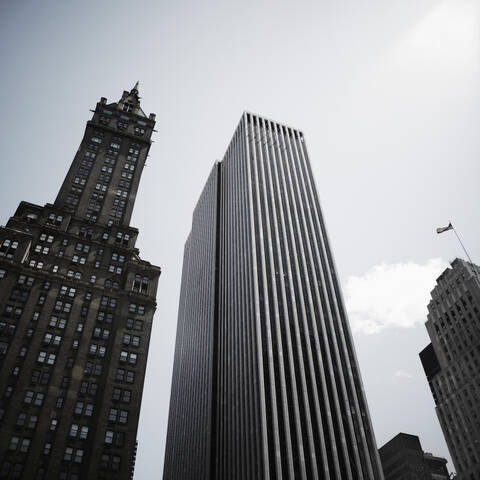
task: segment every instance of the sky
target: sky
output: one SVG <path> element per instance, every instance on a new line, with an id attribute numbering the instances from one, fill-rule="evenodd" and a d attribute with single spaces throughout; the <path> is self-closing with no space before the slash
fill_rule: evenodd
<path id="1" fill-rule="evenodd" d="M 378 446 L 382 445 L 400 431 L 419 435 L 425 451 L 450 458 L 434 411 L 434 404 L 417 354 L 430 342 L 424 326 L 429 295 L 437 277 L 453 258 L 464 255 L 452 231 L 437 235 L 434 228 L 453 222 L 474 262 L 480 262 L 480 225 L 474 212 L 479 203 L 480 103 L 480 6 L 477 0 L 341 0 L 146 1 L 49 1 L 5 0 L 0 3 L 0 95 L 3 114 L 0 118 L 0 224 L 5 224 L 22 199 L 42 205 L 53 201 L 81 140 L 91 110 L 102 95 L 113 103 L 138 80 L 143 110 L 157 114 L 157 130 L 141 183 L 131 224 L 140 230 L 138 244 L 142 257 L 162 267 L 138 435 L 139 443 L 135 479 L 159 478 L 163 463 L 183 248 L 191 223 L 193 208 L 215 160 L 221 159 L 244 109 L 303 129 L 345 297 Z"/>

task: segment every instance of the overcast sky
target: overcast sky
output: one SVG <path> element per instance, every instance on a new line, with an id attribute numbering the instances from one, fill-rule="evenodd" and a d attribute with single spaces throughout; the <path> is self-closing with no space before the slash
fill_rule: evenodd
<path id="1" fill-rule="evenodd" d="M 480 3 L 474 0 L 205 1 L 43 1 L 3 0 L 0 4 L 0 90 L 2 114 L 0 120 L 0 224 L 5 224 L 21 200 L 42 204 L 53 201 L 82 138 L 86 121 L 101 95 L 114 102 L 139 79 L 143 111 L 157 113 L 157 129 L 137 199 L 132 224 L 141 230 L 138 243 L 142 257 L 162 267 L 141 417 L 135 479 L 160 478 L 163 462 L 183 247 L 189 229 L 193 208 L 214 161 L 222 157 L 243 110 L 249 110 L 304 130 L 349 311 L 368 401 L 379 447 L 400 431 L 419 435 L 424 449 L 439 455 L 449 456 L 417 353 L 429 342 L 424 324 L 429 293 L 447 263 L 462 253 L 452 231 L 437 236 L 434 228 L 454 222 L 473 260 L 480 263 L 480 225 L 477 212 L 480 199 Z"/>

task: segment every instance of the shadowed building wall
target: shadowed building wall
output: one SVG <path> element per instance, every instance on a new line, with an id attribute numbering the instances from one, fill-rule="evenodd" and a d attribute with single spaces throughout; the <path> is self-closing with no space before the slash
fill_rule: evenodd
<path id="1" fill-rule="evenodd" d="M 443 458 L 434 456 L 423 451 L 418 437 L 413 435 L 400 433 L 379 449 L 385 480 L 448 480 L 450 477 L 446 466 L 447 460 Z"/>

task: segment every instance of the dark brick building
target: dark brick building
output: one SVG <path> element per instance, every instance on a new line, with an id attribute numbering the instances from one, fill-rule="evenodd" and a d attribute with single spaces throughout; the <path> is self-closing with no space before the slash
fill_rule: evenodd
<path id="1" fill-rule="evenodd" d="M 129 92 L 124 92 L 119 102 L 110 104 L 102 97 L 87 125 L 83 139 L 54 203 L 40 206 L 22 202 L 6 225 L 0 229 L 0 478 L 51 479 L 128 479 L 133 473 L 137 429 L 157 286 L 160 269 L 141 259 L 135 246 L 138 230 L 129 225 L 140 178 L 150 146 L 155 120 L 154 113 L 147 117 L 141 109 L 137 85 Z"/>

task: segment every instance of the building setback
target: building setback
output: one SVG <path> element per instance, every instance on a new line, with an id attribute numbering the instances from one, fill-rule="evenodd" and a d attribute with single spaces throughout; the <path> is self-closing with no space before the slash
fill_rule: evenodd
<path id="1" fill-rule="evenodd" d="M 346 313 L 302 132 L 250 113 L 244 113 L 223 159 L 214 166 L 194 211 L 191 231 L 185 247 L 164 471 L 164 480 L 236 479 L 375 480 L 383 477 Z"/>
<path id="2" fill-rule="evenodd" d="M 400 433 L 379 449 L 385 480 L 448 480 L 450 477 L 446 466 L 447 462 L 446 458 L 437 457 L 429 453 L 424 452 L 421 446 L 419 438 L 413 435 Z"/>
<path id="3" fill-rule="evenodd" d="M 480 267 L 457 258 L 451 264 L 451 268 L 447 268 L 437 280 L 437 284 L 431 293 L 426 326 L 431 342 L 420 354 L 421 359 L 436 406 L 436 410 L 459 480 L 476 480 L 480 478 Z"/>
<path id="4" fill-rule="evenodd" d="M 150 146 L 155 116 L 147 117 L 140 108 L 137 85 L 129 92 L 124 92 L 120 102 L 108 104 L 104 97 L 97 104 L 78 150 L 54 203 L 40 206 L 22 201 L 5 227 L 0 230 L 0 478 L 49 479 L 129 479 L 133 474 L 137 429 L 157 286 L 160 269 L 141 259 L 135 246 L 138 230 L 129 225 L 140 178 Z"/>

